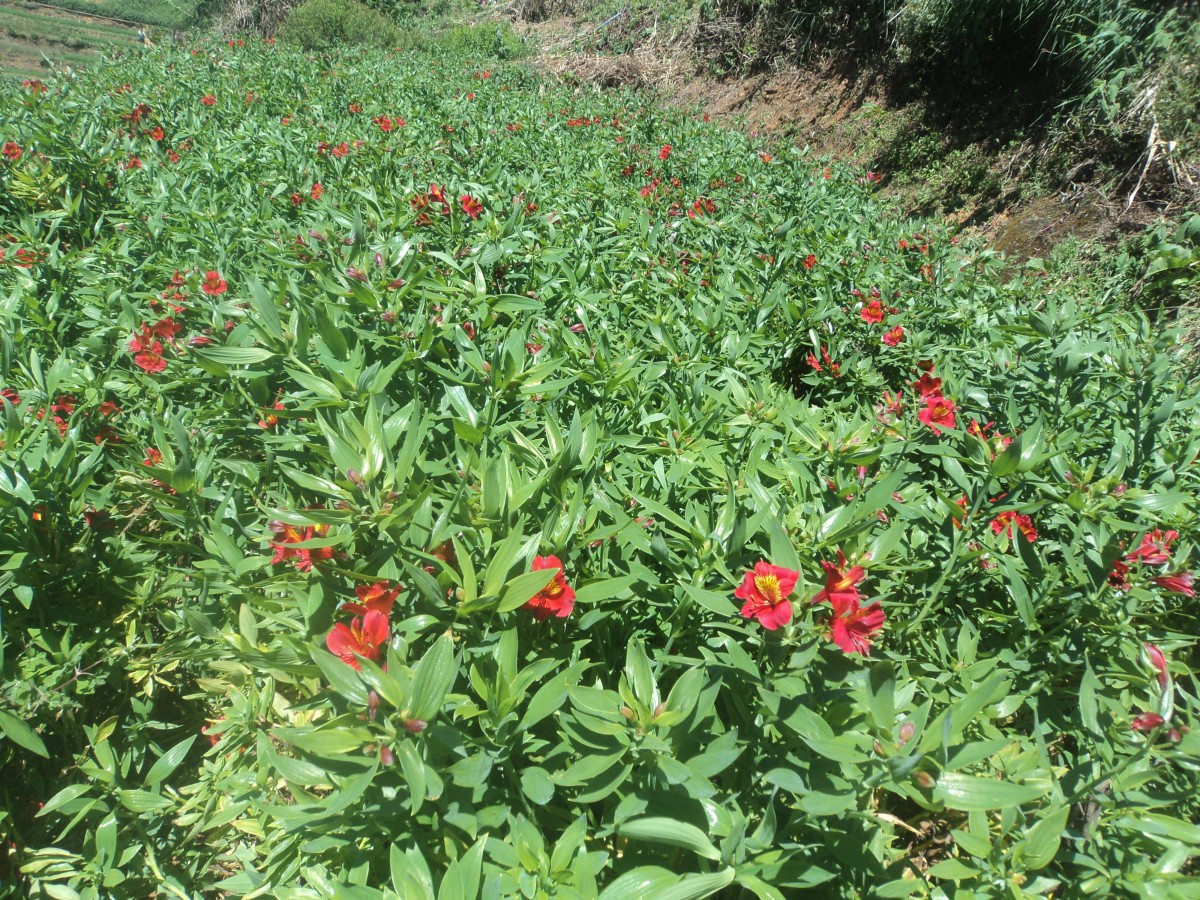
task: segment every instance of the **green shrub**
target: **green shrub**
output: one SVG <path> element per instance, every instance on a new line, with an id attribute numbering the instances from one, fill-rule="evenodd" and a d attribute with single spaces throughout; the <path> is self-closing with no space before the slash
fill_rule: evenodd
<path id="1" fill-rule="evenodd" d="M 307 50 L 326 49 L 338 46 L 368 46 L 387 47 L 398 43 L 400 34 L 396 25 L 381 13 L 353 0 L 309 0 L 292 12 L 280 27 L 277 37 L 282 42 L 299 46 Z"/>

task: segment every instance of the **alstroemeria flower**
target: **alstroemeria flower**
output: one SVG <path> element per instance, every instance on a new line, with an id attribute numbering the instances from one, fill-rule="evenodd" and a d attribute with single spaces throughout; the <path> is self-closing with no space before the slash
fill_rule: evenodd
<path id="1" fill-rule="evenodd" d="M 272 532 L 278 535 L 278 539 L 270 542 L 269 546 L 275 551 L 271 563 L 281 563 L 292 559 L 297 570 L 301 572 L 311 571 L 314 562 L 325 561 L 334 558 L 334 547 L 298 548 L 292 545 L 324 537 L 328 531 L 328 525 L 306 526 L 302 529 L 298 526 L 286 525 L 275 520 L 268 526 Z"/>
<path id="2" fill-rule="evenodd" d="M 775 630 L 791 622 L 793 612 L 791 603 L 787 598 L 793 591 L 799 579 L 799 572 L 761 561 L 756 563 L 753 570 L 745 574 L 743 581 L 733 595 L 744 602 L 740 613 L 745 617 L 757 619 L 765 630 Z"/>
<path id="3" fill-rule="evenodd" d="M 1144 535 L 1140 545 L 1124 557 L 1125 562 L 1140 562 L 1147 565 L 1163 565 L 1169 562 L 1171 557 L 1170 546 L 1178 537 L 1178 532 L 1170 529 L 1164 533 L 1161 529 L 1157 529 Z"/>
<path id="4" fill-rule="evenodd" d="M 143 345 L 141 351 L 135 355 L 134 362 L 145 371 L 152 374 L 162 372 L 167 366 L 167 361 L 162 355 L 163 348 L 161 343 L 155 339 L 148 346 Z"/>
<path id="5" fill-rule="evenodd" d="M 918 419 L 929 427 L 939 436 L 942 432 L 942 428 L 954 428 L 956 424 L 955 414 L 956 404 L 939 394 L 932 394 L 922 398 L 927 406 L 918 412 Z"/>
<path id="6" fill-rule="evenodd" d="M 989 524 L 993 533 L 999 535 L 1003 534 L 1007 538 L 1012 539 L 1014 521 L 1023 536 L 1031 543 L 1035 542 L 1038 536 L 1031 519 L 1028 515 L 1017 513 L 1013 511 L 1003 511 Z"/>
<path id="7" fill-rule="evenodd" d="M 886 345 L 893 347 L 898 346 L 905 338 L 905 333 L 902 326 L 896 325 L 888 331 L 882 337 L 882 342 Z"/>
<path id="8" fill-rule="evenodd" d="M 342 623 L 335 624 L 327 635 L 326 642 L 328 649 L 357 671 L 361 669 L 359 656 L 375 661 L 380 658 L 382 647 L 387 641 L 390 635 L 388 619 L 385 614 L 372 610 L 360 618 L 354 618 L 350 624 Z"/>
<path id="9" fill-rule="evenodd" d="M 1151 579 L 1155 584 L 1169 592 L 1195 598 L 1194 577 L 1190 570 L 1162 575 Z"/>
<path id="10" fill-rule="evenodd" d="M 363 616 L 369 612 L 379 612 L 389 616 L 400 589 L 400 585 L 391 588 L 392 582 L 386 581 L 380 581 L 370 585 L 360 585 L 355 588 L 359 603 L 348 603 L 341 607 L 343 611 Z"/>
<path id="11" fill-rule="evenodd" d="M 884 312 L 881 301 L 877 299 L 873 299 L 861 309 L 859 314 L 863 322 L 870 324 L 877 324 L 882 323 L 884 316 Z"/>
<path id="12" fill-rule="evenodd" d="M 227 282 L 220 275 L 218 271 L 213 270 L 207 272 L 201 288 L 204 293 L 215 296 L 224 293 L 227 289 Z"/>
<path id="13" fill-rule="evenodd" d="M 857 565 L 847 569 L 847 560 L 842 550 L 838 549 L 838 564 L 825 561 L 821 562 L 826 578 L 826 584 L 810 601 L 812 606 L 827 601 L 836 609 L 850 603 L 857 604 L 860 596 L 857 586 L 865 580 L 867 573 L 863 567 Z"/>
<path id="14" fill-rule="evenodd" d="M 554 569 L 558 570 L 549 584 L 526 603 L 523 608 L 530 610 L 535 620 L 542 621 L 552 616 L 563 618 L 569 616 L 573 609 L 575 598 L 575 590 L 567 583 L 561 562 L 557 556 L 539 557 L 534 558 L 531 571 Z"/>
<path id="15" fill-rule="evenodd" d="M 460 198 L 460 204 L 463 212 L 473 219 L 478 219 L 483 211 L 483 207 L 481 203 L 469 195 L 464 194 Z"/>
<path id="16" fill-rule="evenodd" d="M 856 598 L 852 603 L 846 600 L 834 601 L 834 615 L 830 623 L 831 639 L 845 654 L 858 654 L 869 657 L 871 637 L 883 629 L 886 617 L 879 601 L 863 608 Z"/>
<path id="17" fill-rule="evenodd" d="M 923 401 L 927 398 L 936 395 L 941 396 L 941 390 L 942 380 L 933 376 L 928 370 L 912 385 Z"/>

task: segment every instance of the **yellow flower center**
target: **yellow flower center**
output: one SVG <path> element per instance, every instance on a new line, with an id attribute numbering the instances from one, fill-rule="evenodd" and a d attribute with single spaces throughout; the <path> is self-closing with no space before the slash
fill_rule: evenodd
<path id="1" fill-rule="evenodd" d="M 766 599 L 771 605 L 779 604 L 782 600 L 780 585 L 777 576 L 772 574 L 766 575 L 758 575 L 754 576 L 754 583 L 756 588 Z"/>

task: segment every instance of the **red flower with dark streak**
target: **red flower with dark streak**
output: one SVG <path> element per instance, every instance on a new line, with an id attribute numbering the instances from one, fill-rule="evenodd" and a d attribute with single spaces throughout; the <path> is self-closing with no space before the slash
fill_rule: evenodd
<path id="1" fill-rule="evenodd" d="M 293 560 L 297 570 L 301 572 L 311 571 L 314 562 L 327 561 L 334 557 L 334 547 L 306 548 L 298 548 L 293 545 L 321 538 L 327 534 L 329 525 L 304 526 L 303 528 L 274 521 L 267 527 L 278 536 L 277 540 L 271 541 L 269 545 L 275 552 L 271 560 L 272 564 Z"/>
<path id="2" fill-rule="evenodd" d="M 227 289 L 227 282 L 221 277 L 219 272 L 215 270 L 211 270 L 206 273 L 205 278 L 201 286 L 201 290 L 205 293 L 214 296 L 224 293 Z"/>
<path id="3" fill-rule="evenodd" d="M 1164 532 L 1160 529 L 1156 529 L 1144 535 L 1140 545 L 1124 557 L 1125 562 L 1139 562 L 1149 565 L 1164 565 L 1169 562 L 1171 557 L 1170 546 L 1178 537 L 1178 532 L 1171 530 Z"/>
<path id="4" fill-rule="evenodd" d="M 918 419 L 930 427 L 939 436 L 942 432 L 942 428 L 954 428 L 956 424 L 955 413 L 956 406 L 953 402 L 939 394 L 933 394 L 922 397 L 927 406 L 918 413 Z"/>
<path id="5" fill-rule="evenodd" d="M 142 346 L 140 352 L 136 353 L 134 360 L 136 365 L 148 373 L 154 374 L 164 371 L 167 366 L 167 360 L 161 355 L 163 348 L 161 342 L 155 340 L 146 345 Z"/>
<path id="6" fill-rule="evenodd" d="M 539 557 L 534 558 L 530 571 L 554 569 L 558 570 L 551 581 L 529 601 L 523 607 L 530 610 L 535 620 L 542 621 L 552 616 L 563 618 L 569 616 L 573 609 L 575 598 L 575 591 L 566 581 L 561 561 L 555 556 Z"/>
<path id="7" fill-rule="evenodd" d="M 386 581 L 380 581 L 370 585 L 361 585 L 354 588 L 359 602 L 345 604 L 340 610 L 358 615 L 365 615 L 371 612 L 378 612 L 389 616 L 400 590 L 400 585 L 392 587 L 392 582 Z"/>
<path id="8" fill-rule="evenodd" d="M 799 572 L 761 561 L 755 564 L 754 569 L 746 573 L 742 583 L 733 595 L 744 602 L 740 612 L 744 617 L 757 619 L 765 630 L 775 630 L 790 623 L 793 613 L 792 605 L 788 598 L 799 579 Z"/>
<path id="9" fill-rule="evenodd" d="M 923 400 L 929 397 L 937 395 L 941 396 L 941 390 L 942 380 L 933 376 L 930 371 L 926 371 L 913 385 L 914 388 Z"/>
<path id="10" fill-rule="evenodd" d="M 1119 560 L 1114 562 L 1112 571 L 1110 573 L 1107 580 L 1108 585 L 1115 590 L 1126 591 L 1131 589 L 1132 585 L 1128 582 L 1127 577 L 1130 570 L 1130 566 Z"/>
<path id="11" fill-rule="evenodd" d="M 809 253 L 802 262 L 802 264 L 806 270 L 810 270 L 816 266 L 818 261 L 815 255 Z"/>
<path id="12" fill-rule="evenodd" d="M 863 322 L 870 324 L 881 324 L 885 315 L 881 301 L 877 299 L 873 299 L 862 308 L 859 314 Z"/>
<path id="13" fill-rule="evenodd" d="M 483 210 L 482 204 L 470 196 L 465 194 L 460 197 L 460 202 L 463 212 L 473 219 L 478 219 Z"/>
<path id="14" fill-rule="evenodd" d="M 8 161 L 15 162 L 19 160 L 23 152 L 21 147 L 12 141 L 8 141 L 3 144 L 3 148 L 0 152 Z"/>
<path id="15" fill-rule="evenodd" d="M 1183 571 L 1159 576 L 1152 579 L 1155 584 L 1169 592 L 1195 598 L 1194 579 L 1193 574 L 1189 571 Z"/>
<path id="16" fill-rule="evenodd" d="M 668 159 L 671 153 L 672 148 L 670 144 L 667 144 L 662 147 L 659 153 L 659 158 L 664 161 Z"/>
<path id="17" fill-rule="evenodd" d="M 820 562 L 826 577 L 825 586 L 810 601 L 812 606 L 827 601 L 836 609 L 839 605 L 858 604 L 860 596 L 857 586 L 863 582 L 867 575 L 866 570 L 861 566 L 856 565 L 847 569 L 848 562 L 843 551 L 838 549 L 838 564 L 825 561 Z"/>
<path id="18" fill-rule="evenodd" d="M 361 670 L 360 656 L 374 661 L 380 658 L 383 645 L 388 641 L 390 634 L 388 619 L 386 615 L 377 611 L 371 611 L 360 617 L 354 618 L 350 624 L 340 623 L 333 626 L 326 638 L 327 648 L 355 670 Z"/>
<path id="19" fill-rule="evenodd" d="M 886 618 L 880 603 L 876 602 L 866 607 L 860 606 L 857 599 L 852 603 L 845 601 L 834 601 L 834 615 L 830 623 L 830 638 L 844 653 L 869 656 L 871 637 L 883 629 Z"/>
<path id="20" fill-rule="evenodd" d="M 1014 521 L 1023 536 L 1031 543 L 1037 541 L 1037 533 L 1029 516 L 1011 511 L 1005 511 L 998 514 L 990 524 L 991 529 L 995 535 L 1003 535 L 1012 540 Z"/>
<path id="21" fill-rule="evenodd" d="M 161 126 L 157 125 L 146 135 L 156 142 L 164 140 L 165 134 Z"/>
<path id="22" fill-rule="evenodd" d="M 882 338 L 882 342 L 887 345 L 893 347 L 898 346 L 905 338 L 905 333 L 902 326 L 896 325 L 885 333 Z"/>

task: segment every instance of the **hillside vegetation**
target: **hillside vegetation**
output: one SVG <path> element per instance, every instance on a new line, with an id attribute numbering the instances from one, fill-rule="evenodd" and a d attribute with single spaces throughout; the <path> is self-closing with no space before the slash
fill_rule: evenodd
<path id="1" fill-rule="evenodd" d="M 1016 268 L 934 223 L 895 219 L 874 195 L 874 173 L 795 150 L 781 151 L 630 93 L 566 87 L 522 66 L 445 50 L 305 52 L 246 38 L 138 53 L 78 78 L 7 89 L 0 110 L 0 779 L 1 893 L 42 897 L 535 898 L 1194 896 L 1200 888 L 1195 583 L 1200 433 L 1193 355 L 1157 305 L 1154 324 L 1129 295 L 1143 269 L 1121 259 L 1084 277 L 1041 260 Z M 478 46 L 505 46 L 489 25 Z"/>

